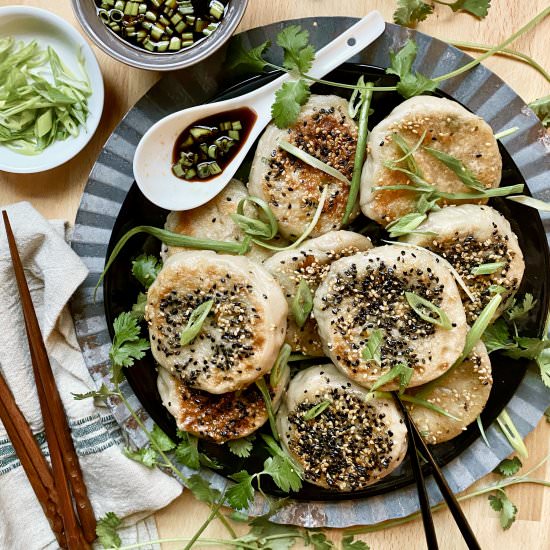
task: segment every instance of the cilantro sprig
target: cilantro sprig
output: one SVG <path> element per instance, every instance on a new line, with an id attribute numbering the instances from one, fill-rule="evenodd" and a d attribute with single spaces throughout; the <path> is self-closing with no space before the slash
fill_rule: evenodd
<path id="1" fill-rule="evenodd" d="M 399 24 L 407 26 L 414 26 L 419 22 L 424 20 L 434 12 L 434 5 L 421 0 L 398 0 L 398 7 L 394 13 L 394 21 Z M 461 11 L 469 13 L 479 18 L 483 18 L 487 16 L 490 5 L 490 0 L 456 0 L 453 2 L 445 2 L 441 0 L 432 0 L 434 3 L 449 7 L 454 12 Z"/>

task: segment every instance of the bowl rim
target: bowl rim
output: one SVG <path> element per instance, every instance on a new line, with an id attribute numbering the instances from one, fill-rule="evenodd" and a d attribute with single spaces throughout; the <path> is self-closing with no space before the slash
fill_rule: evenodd
<path id="1" fill-rule="evenodd" d="M 159 55 L 143 49 L 137 49 L 125 44 L 123 39 L 119 39 L 122 49 L 127 52 L 131 52 L 135 55 L 129 57 L 123 53 L 110 47 L 103 41 L 86 16 L 82 7 L 82 0 L 70 0 L 77 20 L 84 31 L 97 47 L 112 58 L 129 66 L 141 69 L 163 72 L 186 68 L 202 61 L 220 49 L 231 37 L 244 16 L 249 0 L 237 0 L 235 10 L 230 18 L 223 19 L 227 22 L 223 33 L 213 33 L 210 40 L 205 42 L 206 46 L 197 53 L 198 48 L 191 47 L 185 50 L 169 54 L 163 59 L 169 59 L 170 54 L 175 61 L 158 65 Z"/>
<path id="2" fill-rule="evenodd" d="M 87 71 L 93 94 L 97 94 L 98 102 L 98 115 L 93 123 L 86 127 L 85 137 L 79 146 L 73 150 L 67 146 L 66 153 L 58 156 L 46 156 L 40 164 L 32 164 L 33 157 L 29 155 L 29 165 L 22 167 L 16 167 L 8 164 L 0 158 L 0 171 L 25 174 L 37 173 L 53 169 L 66 163 L 80 153 L 88 144 L 94 135 L 99 125 L 104 105 L 104 84 L 102 72 L 96 57 L 92 49 L 85 39 L 74 26 L 61 17 L 45 9 L 32 6 L 17 5 L 0 7 L 0 20 L 15 15 L 24 15 L 39 20 L 46 21 L 58 29 L 73 42 L 87 52 L 87 62 L 92 63 L 96 75 L 92 76 L 89 69 Z"/>

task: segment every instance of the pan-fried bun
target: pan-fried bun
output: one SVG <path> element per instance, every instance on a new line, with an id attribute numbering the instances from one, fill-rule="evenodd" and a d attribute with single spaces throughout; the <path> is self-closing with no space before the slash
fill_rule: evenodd
<path id="1" fill-rule="evenodd" d="M 404 153 L 395 145 L 394 134 L 398 133 L 412 148 L 426 131 L 423 144 L 453 156 L 472 172 L 485 188 L 498 187 L 501 177 L 502 161 L 497 142 L 489 125 L 480 117 L 471 113 L 454 101 L 430 96 L 417 96 L 405 101 L 393 110 L 390 115 L 373 128 L 368 139 L 369 154 L 362 173 L 360 202 L 363 214 L 383 225 L 415 210 L 419 194 L 405 190 L 374 190 L 374 188 L 392 185 L 406 185 L 411 183 L 407 175 L 386 167 L 385 163 L 400 159 Z M 455 173 L 421 147 L 412 155 L 425 180 L 441 191 L 452 193 L 465 193 L 472 191 L 460 181 Z M 460 201 L 440 200 L 440 206 Z M 484 203 L 483 199 L 466 201 Z"/>

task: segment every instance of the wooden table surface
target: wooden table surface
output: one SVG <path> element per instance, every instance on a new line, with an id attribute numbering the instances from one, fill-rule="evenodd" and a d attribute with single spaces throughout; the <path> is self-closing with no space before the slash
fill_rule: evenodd
<path id="1" fill-rule="evenodd" d="M 0 172 L 0 205 L 28 199 L 46 217 L 74 220 L 87 177 L 104 143 L 123 115 L 159 78 L 159 74 L 130 68 L 113 60 L 92 45 L 102 68 L 106 91 L 105 107 L 99 129 L 89 145 L 73 160 L 58 168 L 39 175 L 19 175 Z M 519 508 L 518 519 L 509 531 L 502 532 L 495 513 L 489 507 L 486 495 L 465 503 L 464 509 L 484 549 L 550 549 L 550 491 L 536 486 L 517 486 L 508 490 L 509 497 Z M 480 21 L 465 14 L 455 14 L 443 6 L 437 6 L 434 14 L 418 28 L 439 38 L 497 44 L 549 5 L 547 0 L 492 0 L 492 7 L 486 20 Z M 378 9 L 390 22 L 396 0 L 251 0 L 240 28 L 242 30 L 281 20 L 317 15 L 337 15 L 362 16 L 372 9 Z M 191 536 L 206 516 L 207 507 L 193 499 L 190 493 L 184 492 L 181 497 L 156 515 L 160 535 L 164 538 Z M 494 57 L 485 63 L 513 87 L 525 101 L 530 101 L 550 93 L 550 86 L 542 77 L 528 66 L 505 58 Z M 425 548 L 421 521 L 416 521 L 406 526 L 362 536 L 373 550 L 392 549 L 403 547 L 412 550 Z M 550 17 L 542 24 L 513 44 L 514 48 L 530 55 L 550 70 Z M 527 437 L 526 443 L 530 453 L 526 466 L 533 465 L 550 453 L 550 425 L 544 421 Z M 448 512 L 440 512 L 434 518 L 442 550 L 465 548 Z M 42 7 L 60 15 L 80 30 L 72 12 L 69 0 L 18 0 L 18 3 Z M 217 524 L 212 524 L 204 535 L 225 537 L 225 531 Z M 550 465 L 539 469 L 536 477 L 550 479 Z M 163 550 L 182 548 L 182 543 L 163 544 Z M 338 531 L 332 531 L 329 536 L 336 541 L 341 537 Z M 0 0 L 0 6 L 7 6 L 15 2 Z M 489 477 L 477 485 L 491 481 Z"/>

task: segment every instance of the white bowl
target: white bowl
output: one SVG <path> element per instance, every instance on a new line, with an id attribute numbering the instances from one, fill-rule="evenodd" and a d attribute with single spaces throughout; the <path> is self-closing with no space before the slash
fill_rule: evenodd
<path id="1" fill-rule="evenodd" d="M 91 49 L 82 36 L 68 23 L 61 18 L 45 10 L 26 6 L 0 7 L 0 36 L 10 36 L 26 42 L 35 39 L 41 47 L 53 46 L 61 59 L 75 74 L 79 74 L 77 55 L 80 47 L 85 61 L 85 66 L 92 88 L 92 94 L 88 99 L 89 113 L 85 127 L 79 127 L 78 137 L 70 137 L 63 141 L 56 141 L 39 154 L 29 156 L 14 152 L 0 144 L 0 170 L 17 173 L 32 173 L 44 171 L 59 166 L 72 158 L 84 148 L 95 132 L 99 123 L 104 103 L 104 91 L 102 75 L 96 59 Z"/>

